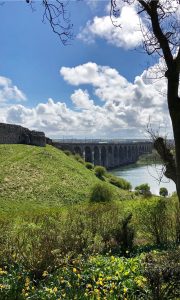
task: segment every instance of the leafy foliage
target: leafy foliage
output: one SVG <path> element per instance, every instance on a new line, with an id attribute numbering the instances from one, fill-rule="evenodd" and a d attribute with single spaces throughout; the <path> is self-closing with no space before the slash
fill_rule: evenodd
<path id="1" fill-rule="evenodd" d="M 142 184 L 138 186 L 135 187 L 135 189 L 138 193 L 143 195 L 146 196 L 151 196 L 150 187 L 148 184 L 149 183 L 146 183 Z"/>
<path id="2" fill-rule="evenodd" d="M 92 170 L 94 167 L 92 163 L 88 162 L 86 162 L 85 165 L 87 169 Z"/>
<path id="3" fill-rule="evenodd" d="M 95 174 L 96 176 L 101 179 L 103 178 L 103 175 L 104 177 L 106 173 L 106 169 L 102 166 L 97 166 L 94 168 Z"/>
<path id="4" fill-rule="evenodd" d="M 130 182 L 129 182 L 122 178 L 118 178 L 112 175 L 111 175 L 109 179 L 109 182 L 114 185 L 122 189 L 129 190 L 131 190 L 132 186 L 131 186 Z"/>
<path id="5" fill-rule="evenodd" d="M 164 197 L 168 196 L 168 191 L 165 187 L 161 187 L 159 191 L 159 195 Z"/>
<path id="6" fill-rule="evenodd" d="M 91 202 L 108 202 L 112 200 L 112 190 L 104 183 L 97 183 L 92 189 L 90 197 Z"/>

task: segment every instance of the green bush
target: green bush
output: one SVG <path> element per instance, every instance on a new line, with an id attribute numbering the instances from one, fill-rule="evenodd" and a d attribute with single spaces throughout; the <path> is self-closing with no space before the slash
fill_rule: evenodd
<path id="1" fill-rule="evenodd" d="M 84 159 L 82 158 L 80 154 L 77 153 L 73 155 L 74 159 L 83 164 L 85 163 Z"/>
<path id="2" fill-rule="evenodd" d="M 102 183 L 97 183 L 92 189 L 90 197 L 90 201 L 93 202 L 108 202 L 112 200 L 112 190 L 106 185 L 108 184 Z"/>
<path id="3" fill-rule="evenodd" d="M 114 176 L 112 176 L 109 178 L 109 182 L 114 185 L 122 189 L 129 190 L 133 189 L 132 188 L 131 184 L 129 184 L 131 183 L 122 178 L 118 178 Z"/>
<path id="4" fill-rule="evenodd" d="M 68 156 L 72 155 L 72 152 L 69 150 L 63 150 L 64 153 Z"/>
<path id="5" fill-rule="evenodd" d="M 150 299 L 162 299 L 166 300 L 173 299 L 179 299 L 180 291 L 180 269 L 179 265 L 180 257 L 180 253 L 179 249 L 173 249 L 173 251 L 161 252 L 153 251 L 145 256 L 145 268 L 144 275 L 147 279 L 148 286 L 150 291 Z"/>
<path id="6" fill-rule="evenodd" d="M 104 175 L 105 177 L 106 171 L 105 167 L 101 166 L 97 166 L 94 168 L 95 174 L 96 176 L 101 179 L 103 178 Z"/>
<path id="7" fill-rule="evenodd" d="M 135 187 L 135 191 L 139 192 L 138 193 L 148 197 L 149 196 L 151 196 L 150 185 L 149 187 L 148 183 L 143 183 L 145 184 L 142 184 L 138 186 Z"/>
<path id="8" fill-rule="evenodd" d="M 164 197 L 168 196 L 168 191 L 165 187 L 161 187 L 159 191 L 159 195 Z"/>
<path id="9" fill-rule="evenodd" d="M 158 245 L 166 245 L 169 243 L 178 243 L 179 229 L 179 220 L 178 199 L 177 202 L 172 199 L 160 198 L 156 198 L 151 201 L 141 204 L 136 208 L 137 212 L 136 221 L 140 230 L 144 233 L 146 233 L 147 239 L 149 236 L 149 242 Z"/>
<path id="10" fill-rule="evenodd" d="M 88 162 L 86 162 L 85 165 L 87 169 L 92 170 L 94 167 L 92 163 Z"/>

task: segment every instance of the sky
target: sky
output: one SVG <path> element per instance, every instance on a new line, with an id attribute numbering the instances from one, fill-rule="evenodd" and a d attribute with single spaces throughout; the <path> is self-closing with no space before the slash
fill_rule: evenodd
<path id="1" fill-rule="evenodd" d="M 5 1 L 0 7 L 0 35 L 1 39 L 0 50 L 0 122 L 19 124 L 28 128 L 42 131 L 51 138 L 62 138 L 66 137 L 75 138 L 143 138 L 147 136 L 146 130 L 149 120 L 155 131 L 159 127 L 171 138 L 171 126 L 166 101 L 166 79 L 153 80 L 151 74 L 161 62 L 149 57 L 141 49 L 142 38 L 136 6 L 121 5 L 120 16 L 121 29 L 113 26 L 109 16 L 109 0 L 102 1 L 94 0 L 81 0 L 79 1 L 70 1 L 66 7 L 70 21 L 73 26 L 73 39 L 69 41 L 67 45 L 63 45 L 56 34 L 54 34 L 48 22 L 42 23 L 43 8 L 39 1 L 34 2 L 33 9 L 23 1 Z"/>

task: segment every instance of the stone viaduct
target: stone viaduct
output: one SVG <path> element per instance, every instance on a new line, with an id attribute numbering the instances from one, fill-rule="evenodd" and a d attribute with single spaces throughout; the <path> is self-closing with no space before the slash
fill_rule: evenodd
<path id="1" fill-rule="evenodd" d="M 62 141 L 53 142 L 53 145 L 58 148 L 64 150 L 68 150 L 75 154 L 76 153 L 80 155 L 84 158 L 86 162 L 90 162 L 96 165 L 101 165 L 109 169 L 128 164 L 135 163 L 138 159 L 140 155 L 152 152 L 152 148 L 153 146 L 151 142 L 145 142 L 115 141 L 97 142 L 93 141 L 84 142 Z"/>

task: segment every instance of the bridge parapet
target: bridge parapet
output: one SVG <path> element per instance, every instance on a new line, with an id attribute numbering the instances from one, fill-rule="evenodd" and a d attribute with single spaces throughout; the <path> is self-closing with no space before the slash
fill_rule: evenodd
<path id="1" fill-rule="evenodd" d="M 76 152 L 84 158 L 86 162 L 90 162 L 96 165 L 100 165 L 105 167 L 109 169 L 133 163 L 137 161 L 140 155 L 152 152 L 153 147 L 152 142 L 144 141 L 146 142 L 137 142 L 129 141 L 121 142 L 112 140 L 103 142 L 98 140 L 92 140 L 87 142 L 83 140 L 82 142 L 76 141 L 68 142 L 64 140 L 62 141 L 54 141 L 53 144 L 56 147 L 62 150 L 68 150 L 75 154 Z"/>

